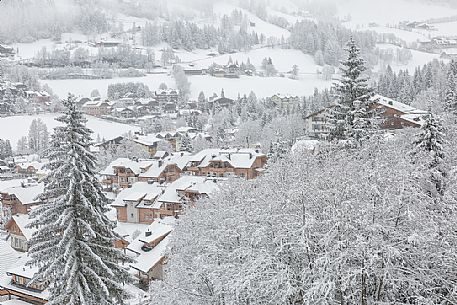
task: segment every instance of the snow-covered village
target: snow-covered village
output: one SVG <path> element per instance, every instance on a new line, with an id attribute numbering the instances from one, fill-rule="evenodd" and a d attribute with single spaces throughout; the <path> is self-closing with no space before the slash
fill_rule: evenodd
<path id="1" fill-rule="evenodd" d="M 457 305 L 457 71 L 457 1 L 449 0 L 0 0 L 0 305 L 354 305 Z"/>

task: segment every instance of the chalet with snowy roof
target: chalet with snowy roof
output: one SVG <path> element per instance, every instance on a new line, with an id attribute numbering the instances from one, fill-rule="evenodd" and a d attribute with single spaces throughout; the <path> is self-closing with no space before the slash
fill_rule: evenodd
<path id="1" fill-rule="evenodd" d="M 30 283 L 39 268 L 26 265 L 28 264 L 24 257 L 17 266 L 9 268 L 6 272 L 6 276 L 0 277 L 0 295 L 8 296 L 9 299 L 15 298 L 28 304 L 34 304 L 38 305 L 47 303 L 49 296 L 49 292 L 47 289 L 48 283 L 43 280 L 38 280 L 31 284 Z M 18 305 L 22 303 L 12 303 Z"/>
<path id="2" fill-rule="evenodd" d="M 156 218 L 160 218 L 159 208 L 154 208 L 154 205 L 158 197 L 164 192 L 164 188 L 162 186 L 145 182 L 138 182 L 133 184 L 131 188 L 125 189 L 120 192 L 114 201 L 111 206 L 115 208 L 117 213 L 117 220 L 120 222 L 147 224 L 152 223 Z"/>
<path id="3" fill-rule="evenodd" d="M 224 67 L 226 72 L 224 75 L 225 78 L 239 78 L 240 76 L 240 67 L 238 64 L 234 64 L 232 63 Z"/>
<path id="4" fill-rule="evenodd" d="M 289 94 L 279 94 L 279 93 L 270 97 L 269 99 L 276 107 L 283 108 L 294 105 L 296 105 L 300 102 L 300 98 L 298 96 L 294 96 Z"/>
<path id="5" fill-rule="evenodd" d="M 159 90 L 155 91 L 155 98 L 160 104 L 164 104 L 168 102 L 175 103 L 177 103 L 179 98 L 179 91 L 175 89 L 162 89 L 164 90 Z"/>
<path id="6" fill-rule="evenodd" d="M 184 205 L 192 206 L 198 200 L 203 197 L 207 197 L 218 188 L 218 184 L 219 179 L 213 178 L 190 176 L 183 176 L 167 186 L 163 193 L 156 201 L 153 207 L 159 211 L 160 217 L 169 216 L 176 216 L 182 213 Z"/>
<path id="7" fill-rule="evenodd" d="M 33 234 L 36 230 L 28 227 L 31 222 L 28 215 L 13 215 L 11 219 L 6 224 L 5 228 L 10 235 L 10 242 L 12 248 L 18 251 L 24 252 L 28 251 L 28 242 L 31 238 Z"/>
<path id="8" fill-rule="evenodd" d="M 188 65 L 183 67 L 184 73 L 187 75 L 205 75 L 207 72 L 207 68 L 197 66 L 196 64 L 192 63 L 191 63 Z"/>
<path id="9" fill-rule="evenodd" d="M 261 150 L 246 149 L 222 150 L 218 149 L 206 149 L 190 157 L 185 170 L 195 176 L 220 177 L 233 177 L 231 176 L 241 177 L 247 179 L 254 179 L 262 172 L 267 160 L 267 156 L 259 151 Z"/>
<path id="10" fill-rule="evenodd" d="M 182 135 L 182 134 L 175 131 L 170 131 L 172 132 L 161 132 L 156 134 L 155 137 L 161 140 L 163 140 L 169 142 L 173 150 L 176 151 L 178 147 L 179 142 Z"/>
<path id="11" fill-rule="evenodd" d="M 133 184 L 131 188 L 128 188 L 121 191 L 111 205 L 117 212 L 117 221 L 127 223 L 150 224 L 156 219 L 167 216 L 177 216 L 182 212 L 184 204 L 192 204 L 201 197 L 207 196 L 217 188 L 216 179 L 208 179 L 205 177 L 183 176 L 168 185 L 162 185 L 152 182 L 138 182 Z"/>
<path id="12" fill-rule="evenodd" d="M 51 101 L 50 98 L 50 94 L 45 91 L 24 91 L 24 94 L 26 98 L 35 103 L 44 105 L 49 106 Z"/>
<path id="13" fill-rule="evenodd" d="M 16 173 L 23 176 L 32 176 L 37 175 L 40 173 L 44 174 L 47 165 L 45 162 L 33 161 L 29 162 L 25 162 L 17 163 L 15 167 Z"/>
<path id="14" fill-rule="evenodd" d="M 178 179 L 181 175 L 183 171 L 185 164 L 187 160 L 187 156 L 171 156 L 159 159 L 150 166 L 146 172 L 139 174 L 139 181 L 148 182 L 154 182 L 159 183 L 172 182 Z M 167 151 L 163 153 L 168 154 Z M 176 160 L 180 158 L 182 160 Z"/>
<path id="15" fill-rule="evenodd" d="M 417 128 L 421 127 L 424 121 L 424 116 L 428 115 L 426 111 L 420 110 L 405 104 L 380 95 L 373 95 L 369 101 L 371 110 L 379 119 L 381 129 L 392 130 L 410 127 Z M 332 108 L 339 107 L 335 104 L 321 110 L 310 115 L 305 118 L 305 127 L 309 137 L 326 139 L 331 131 L 332 126 L 329 121 L 329 113 Z"/>
<path id="16" fill-rule="evenodd" d="M 20 186 L 7 188 L 1 191 L 0 192 L 2 207 L 4 211 L 9 211 L 12 215 L 21 214 L 28 214 L 33 206 L 41 204 L 42 200 L 38 197 L 43 193 L 44 189 L 44 184 L 40 183 L 30 184 L 24 183 Z"/>
<path id="17" fill-rule="evenodd" d="M 216 109 L 229 108 L 234 105 L 235 101 L 232 99 L 225 97 L 225 94 L 223 89 L 221 92 L 221 97 L 217 97 L 217 95 L 214 96 L 209 98 L 208 103 L 208 108 L 211 109 Z"/>
<path id="18" fill-rule="evenodd" d="M 109 115 L 111 113 L 112 107 L 112 103 L 106 100 L 105 101 L 97 100 L 89 100 L 82 105 L 82 111 L 86 114 L 98 117 L 105 115 Z"/>
<path id="19" fill-rule="evenodd" d="M 130 187 L 134 183 L 138 181 L 138 177 L 140 173 L 145 172 L 152 165 L 153 161 L 151 160 L 134 161 L 127 158 L 118 158 L 110 163 L 100 174 L 103 178 L 102 179 L 102 184 L 105 189 L 114 190 L 126 188 Z"/>
<path id="20" fill-rule="evenodd" d="M 14 56 L 15 53 L 13 48 L 5 45 L 0 44 L 0 57 L 10 57 Z"/>
<path id="21" fill-rule="evenodd" d="M 156 137 L 156 135 L 151 134 L 149 135 L 139 135 L 137 136 L 132 140 L 136 143 L 140 145 L 148 152 L 151 157 L 154 156 L 157 151 L 158 143 L 163 139 Z"/>
<path id="22" fill-rule="evenodd" d="M 375 112 L 380 113 L 382 118 L 381 129 L 400 129 L 408 127 L 420 128 L 424 122 L 424 118 L 427 114 L 427 111 L 421 110 L 399 102 L 389 98 L 384 97 L 380 95 L 376 95 L 371 98 L 371 108 L 378 110 Z"/>
<path id="23" fill-rule="evenodd" d="M 126 253 L 134 259 L 135 263 L 130 264 L 133 274 L 139 278 L 141 284 L 147 286 L 151 280 L 157 279 L 162 280 L 163 278 L 163 267 L 166 263 L 166 258 L 165 251 L 168 245 L 169 240 L 168 235 L 173 231 L 175 219 L 172 217 L 165 217 L 167 218 L 155 220 L 147 229 L 128 245 Z"/>

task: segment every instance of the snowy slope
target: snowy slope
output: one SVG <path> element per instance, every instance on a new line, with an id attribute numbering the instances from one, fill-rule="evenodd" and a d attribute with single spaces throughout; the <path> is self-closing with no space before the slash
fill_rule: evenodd
<path id="1" fill-rule="evenodd" d="M 405 65 L 395 63 L 391 65 L 392 69 L 395 71 L 408 69 L 411 73 L 418 66 L 422 66 L 426 64 L 435 59 L 441 60 L 439 54 L 435 54 L 423 52 L 415 50 L 411 50 L 412 55 L 412 59 Z M 389 44 L 377 44 L 378 49 L 391 49 L 396 50 L 401 48 L 397 46 Z"/>
<path id="2" fill-rule="evenodd" d="M 270 23 L 264 21 L 247 11 L 238 7 L 225 3 L 220 2 L 214 5 L 214 12 L 221 16 L 225 14 L 230 15 L 234 9 L 240 10 L 247 15 L 250 21 L 256 23 L 255 27 L 251 27 L 251 29 L 259 34 L 263 34 L 267 37 L 275 37 L 279 39 L 282 37 L 287 38 L 290 36 L 290 32 L 284 29 Z"/>

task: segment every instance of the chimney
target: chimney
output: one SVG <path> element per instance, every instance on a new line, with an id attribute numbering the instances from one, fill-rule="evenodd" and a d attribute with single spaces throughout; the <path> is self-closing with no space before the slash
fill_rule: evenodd
<path id="1" fill-rule="evenodd" d="M 152 233 L 153 232 L 149 231 L 149 228 L 148 231 L 145 231 L 145 236 L 148 237 L 152 235 Z"/>
<path id="2" fill-rule="evenodd" d="M 161 161 L 160 159 L 158 163 L 159 167 L 162 167 L 163 163 L 162 159 Z"/>

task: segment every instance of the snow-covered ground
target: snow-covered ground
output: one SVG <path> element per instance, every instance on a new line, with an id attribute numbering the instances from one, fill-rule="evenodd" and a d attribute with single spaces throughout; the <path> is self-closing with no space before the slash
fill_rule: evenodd
<path id="1" fill-rule="evenodd" d="M 313 93 L 314 88 L 323 89 L 331 86 L 331 81 L 325 81 L 317 78 L 317 75 L 300 75 L 300 80 L 294 80 L 284 77 L 257 77 L 242 76 L 238 79 L 232 79 L 218 78 L 207 75 L 205 76 L 193 76 L 189 77 L 191 84 L 192 98 L 196 99 L 200 91 L 204 92 L 206 96 L 211 96 L 213 92 L 219 94 L 224 87 L 226 97 L 236 98 L 239 92 L 241 96 L 244 94 L 248 95 L 252 91 L 259 97 L 264 97 L 271 96 L 277 93 L 298 95 L 299 96 L 307 96 Z"/>
<path id="2" fill-rule="evenodd" d="M 392 24 L 396 24 L 402 21 L 424 21 L 433 18 L 447 17 L 457 15 L 457 9 L 446 6 L 442 4 L 430 2 L 426 3 L 413 0 L 388 0 L 378 1 L 356 0 L 344 0 L 337 2 L 338 10 L 338 15 L 343 18 L 349 15 L 352 19 L 346 25 L 352 28 L 357 28 L 357 26 L 367 24 L 373 22 L 381 25 Z"/>
<path id="3" fill-rule="evenodd" d="M 14 150 L 18 140 L 23 136 L 28 135 L 28 130 L 33 119 L 39 118 L 46 124 L 49 131 L 61 124 L 54 119 L 59 116 L 57 114 L 42 114 L 38 115 L 25 115 L 0 118 L 0 138 L 5 140 L 9 139 Z M 139 130 L 139 127 L 108 121 L 88 116 L 87 127 L 94 131 L 93 137 L 95 140 L 98 134 L 102 138 L 109 139 L 130 132 L 128 131 L 134 132 Z"/>
<path id="4" fill-rule="evenodd" d="M 457 36 L 457 21 L 453 21 L 455 22 L 449 22 L 433 24 L 434 28 L 435 26 L 436 31 L 432 31 L 430 32 L 434 35 L 432 36 Z"/>

